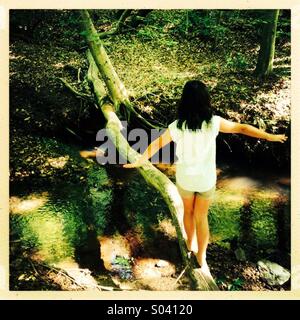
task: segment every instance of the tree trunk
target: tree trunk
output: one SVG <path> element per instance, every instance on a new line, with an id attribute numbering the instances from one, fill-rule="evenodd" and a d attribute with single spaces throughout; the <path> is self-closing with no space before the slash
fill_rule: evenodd
<path id="1" fill-rule="evenodd" d="M 104 81 L 108 89 L 110 97 L 113 102 L 116 112 L 118 113 L 120 105 L 125 105 L 129 121 L 130 112 L 132 112 L 140 122 L 144 123 L 147 127 L 154 128 L 158 127 L 152 124 L 141 116 L 134 108 L 132 104 L 129 99 L 128 94 L 125 87 L 119 78 L 113 67 L 101 41 L 91 19 L 87 10 L 81 10 L 81 15 L 83 19 L 84 33 L 92 55 Z"/>
<path id="2" fill-rule="evenodd" d="M 123 157 L 131 162 L 135 162 L 141 155 L 130 147 L 127 141 L 121 133 L 122 125 L 116 114 L 114 105 L 109 102 L 105 99 L 106 91 L 98 75 L 99 70 L 106 84 L 108 75 L 106 74 L 107 66 L 101 66 L 101 62 L 109 61 L 106 53 L 102 45 L 98 39 L 97 34 L 92 22 L 88 15 L 88 13 L 85 9 L 82 15 L 85 17 L 86 35 L 90 50 L 88 57 L 89 62 L 88 79 L 93 87 L 97 102 L 100 107 L 107 122 L 106 127 L 111 138 L 118 151 Z M 193 288 L 200 290 L 219 290 L 212 278 L 203 274 L 199 268 L 195 268 L 195 259 L 189 259 L 184 237 L 185 233 L 183 223 L 183 205 L 182 200 L 175 185 L 160 171 L 156 168 L 148 161 L 146 164 L 138 168 L 138 170 L 145 180 L 159 191 L 169 208 L 177 234 L 180 248 L 183 260 L 187 267 L 187 271 L 191 279 Z M 102 54 L 106 59 L 101 59 L 98 54 Z M 96 48 L 99 44 L 103 49 Z M 110 86 L 115 82 L 109 82 Z M 112 92 L 115 92 L 115 88 L 112 88 Z"/>
<path id="3" fill-rule="evenodd" d="M 189 257 L 184 238 L 185 233 L 183 223 L 183 205 L 182 200 L 175 185 L 160 171 L 156 168 L 148 161 L 146 164 L 141 167 L 137 168 L 140 173 L 148 183 L 155 187 L 161 194 L 169 208 L 177 233 L 179 246 L 182 254 L 183 261 L 187 267 L 187 271 L 191 279 L 193 288 L 200 290 L 219 290 L 212 278 L 203 274 L 200 269 L 195 268 L 195 260 L 191 261 Z M 127 141 L 121 133 L 122 125 L 115 112 L 112 104 L 105 101 L 104 97 L 106 93 L 104 86 L 98 76 L 98 71 L 92 55 L 89 52 L 88 57 L 89 63 L 88 80 L 92 83 L 97 102 L 102 110 L 103 114 L 107 121 L 106 127 L 110 136 L 118 151 L 123 157 L 128 159 L 131 162 L 135 162 L 141 155 L 130 147 Z"/>
<path id="4" fill-rule="evenodd" d="M 89 14 L 87 10 L 81 10 L 82 21 L 85 31 L 85 36 L 94 59 L 96 64 L 107 87 L 112 101 L 115 107 L 116 111 L 118 111 L 120 105 L 124 100 L 128 99 L 128 95 L 124 86 L 114 69 L 101 41 L 100 40 L 96 30 L 90 18 Z"/>
<path id="5" fill-rule="evenodd" d="M 275 45 L 276 35 L 277 23 L 279 14 L 279 10 L 268 10 L 266 13 L 266 22 L 263 26 L 260 47 L 259 54 L 257 63 L 255 71 L 256 74 L 261 77 L 265 77 L 272 73 L 273 69 L 273 63 L 275 51 Z"/>

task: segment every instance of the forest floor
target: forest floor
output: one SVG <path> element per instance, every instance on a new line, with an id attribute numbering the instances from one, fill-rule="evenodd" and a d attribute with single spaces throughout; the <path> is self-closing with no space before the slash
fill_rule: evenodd
<path id="1" fill-rule="evenodd" d="M 289 133 L 290 119 L 290 41 L 282 36 L 277 42 L 273 76 L 266 81 L 256 78 L 253 74 L 258 50 L 257 39 L 249 34 L 248 30 L 232 30 L 217 39 L 207 39 L 188 34 L 184 36 L 172 33 L 173 24 L 165 24 L 163 28 L 154 27 L 156 19 L 160 21 L 161 17 L 155 15 L 151 23 L 139 26 L 138 32 L 129 32 L 111 37 L 104 40 L 105 47 L 120 78 L 124 83 L 137 109 L 145 118 L 165 126 L 176 118 L 176 105 L 185 82 L 193 77 L 207 83 L 210 90 L 215 113 L 235 121 L 250 123 L 274 133 Z M 59 19 L 60 23 L 46 22 L 32 34 L 14 38 L 10 45 L 11 116 L 10 121 L 10 179 L 12 196 L 14 191 L 14 186 L 21 182 L 30 184 L 34 180 L 44 183 L 45 179 L 52 182 L 66 177 L 74 181 L 81 181 L 85 163 L 71 162 L 64 158 L 58 150 L 60 144 L 51 145 L 48 140 L 39 139 L 37 144 L 34 135 L 46 136 L 85 146 L 85 136 L 93 137 L 103 123 L 99 113 L 89 101 L 75 98 L 58 79 L 63 77 L 79 91 L 91 95 L 85 79 L 87 64 L 85 57 L 86 46 L 81 36 L 69 30 L 63 23 L 63 19 Z M 216 277 L 221 290 L 283 290 L 284 288 L 272 288 L 260 279 L 256 265 L 250 262 L 238 262 L 233 252 L 212 244 L 208 253 L 212 272 Z M 45 290 L 57 289 L 70 290 L 82 290 L 64 278 L 57 285 L 53 280 L 57 275 L 56 271 L 41 265 L 32 267 L 25 253 L 20 253 L 18 246 L 12 243 L 11 270 L 15 274 L 12 286 L 16 290 L 41 288 Z M 247 159 L 253 162 L 263 158 L 267 166 L 269 159 L 274 167 L 284 168 L 290 160 L 290 149 L 286 146 L 271 146 L 263 142 L 233 137 L 219 142 L 223 149 L 235 154 L 245 153 Z M 110 28 L 111 24 L 98 22 L 97 30 L 102 31 Z M 61 170 L 55 160 L 60 157 L 59 161 L 68 164 Z M 31 288 L 28 278 L 33 275 L 37 279 Z M 67 11 L 62 11 L 55 19 L 69 16 Z M 43 154 L 46 145 L 49 150 L 49 154 Z"/>
<path id="2" fill-rule="evenodd" d="M 234 121 L 245 122 L 274 133 L 285 133 L 290 137 L 290 40 L 282 36 L 277 39 L 273 75 L 266 80 L 257 78 L 254 74 L 258 51 L 258 39 L 245 28 L 238 31 L 233 28 L 215 38 L 196 37 L 193 33 L 183 35 L 173 32 L 174 26 L 165 22 L 163 26 L 154 26 L 162 20 L 163 12 L 151 18 L 149 24 L 141 25 L 136 32 L 129 31 L 109 37 L 103 40 L 107 52 L 120 78 L 123 82 L 137 110 L 147 119 L 164 127 L 175 119 L 178 100 L 185 82 L 192 78 L 198 79 L 207 84 L 211 93 L 212 104 L 215 113 Z M 85 54 L 87 48 L 82 37 L 78 33 L 72 32 L 61 22 L 54 27 L 51 20 L 46 22 L 31 35 L 12 41 L 10 47 L 10 74 L 12 103 L 11 108 L 11 127 L 20 126 L 43 134 L 64 136 L 82 143 L 87 133 L 91 139 L 103 123 L 100 113 L 89 100 L 74 96 L 59 79 L 63 78 L 79 92 L 92 96 L 86 80 L 87 64 Z M 283 168 L 289 165 L 289 141 L 283 146 L 238 136 L 220 137 L 219 149 L 226 152 L 225 157 L 235 152 L 246 155 L 245 159 L 257 163 L 271 162 L 276 166 Z M 98 21 L 97 30 L 102 31 L 111 27 L 103 18 L 104 22 Z M 67 19 L 69 12 L 61 12 L 57 18 Z"/>

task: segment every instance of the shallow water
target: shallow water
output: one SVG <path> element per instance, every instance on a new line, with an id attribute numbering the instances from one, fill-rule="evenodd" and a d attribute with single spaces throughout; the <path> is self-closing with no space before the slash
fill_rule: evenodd
<path id="1" fill-rule="evenodd" d="M 18 238 L 30 252 L 33 260 L 42 261 L 58 266 L 72 265 L 72 270 L 83 268 L 91 270 L 96 278 L 105 270 L 109 272 L 116 286 L 128 289 L 166 290 L 189 289 L 189 285 L 176 279 L 182 270 L 181 259 L 175 231 L 167 208 L 158 192 L 147 185 L 135 170 L 127 170 L 117 166 L 105 166 L 106 175 L 101 171 L 101 184 L 96 173 L 91 173 L 87 191 L 80 186 L 67 184 L 29 193 L 12 194 L 10 198 L 11 210 L 11 237 L 14 242 Z M 263 172 L 247 173 L 221 165 L 218 169 L 218 180 L 215 198 L 211 206 L 209 218 L 211 233 L 211 242 L 230 249 L 242 248 L 248 259 L 255 261 L 261 257 L 270 257 L 288 266 L 290 247 L 289 177 Z M 174 180 L 175 167 L 170 165 L 158 165 L 158 168 Z"/>

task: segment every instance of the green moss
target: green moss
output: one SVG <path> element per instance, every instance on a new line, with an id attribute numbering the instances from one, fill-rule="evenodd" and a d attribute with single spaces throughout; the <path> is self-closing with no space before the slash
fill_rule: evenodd
<path id="1" fill-rule="evenodd" d="M 31 210 L 21 211 L 15 210 L 10 219 L 11 223 L 10 227 L 12 238 L 21 240 L 23 248 L 36 253 L 43 260 L 49 263 L 54 263 L 67 258 L 74 258 L 76 248 L 86 240 L 86 235 L 87 231 L 83 216 L 86 211 L 85 203 L 81 201 L 78 196 L 78 192 L 74 192 L 74 186 L 65 187 L 58 197 L 58 192 L 59 188 L 51 194 L 49 194 L 42 205 Z M 27 197 L 23 197 L 20 201 L 25 201 Z"/>
<path id="2" fill-rule="evenodd" d="M 137 177 L 132 179 L 126 191 L 125 202 L 124 204 L 125 208 L 125 214 L 128 222 L 135 230 L 139 232 L 144 240 L 148 241 L 154 238 L 155 234 L 155 227 L 163 217 L 169 217 L 169 211 L 160 194 L 160 193 L 153 188 L 147 185 L 145 181 L 140 179 L 141 178 Z"/>
<path id="3" fill-rule="evenodd" d="M 111 183 L 107 174 L 105 168 L 98 166 L 94 166 L 88 170 L 87 178 L 88 192 L 90 202 L 90 206 L 92 217 L 92 222 L 95 227 L 97 235 L 102 235 L 111 217 L 111 207 L 113 194 L 112 189 Z"/>
<path id="4" fill-rule="evenodd" d="M 277 232 L 276 211 L 274 207 L 274 200 L 269 197 L 260 195 L 252 199 L 250 209 L 251 207 L 251 230 L 253 234 L 255 246 L 262 249 L 272 248 L 276 248 L 278 243 Z"/>
<path id="5" fill-rule="evenodd" d="M 279 195 L 274 190 L 255 192 L 245 197 L 234 192 L 232 193 L 218 190 L 215 199 L 210 208 L 209 220 L 211 232 L 212 240 L 218 242 L 236 240 L 246 249 L 254 253 L 258 250 L 276 249 L 278 246 L 278 230 L 277 221 L 278 209 L 275 201 Z"/>
<path id="6" fill-rule="evenodd" d="M 17 135 L 13 145 L 12 169 L 15 182 L 23 182 L 16 184 L 11 183 L 11 194 L 23 201 L 30 199 L 36 195 L 41 195 L 44 191 L 47 196 L 39 207 L 32 210 L 26 210 L 22 212 L 15 212 L 11 217 L 11 232 L 13 239 L 20 239 L 23 247 L 38 252 L 42 259 L 50 263 L 69 257 L 75 258 L 76 248 L 85 244 L 88 224 L 95 226 L 97 234 L 102 234 L 109 218 L 110 206 L 112 198 L 112 192 L 110 184 L 105 168 L 82 159 L 79 154 L 79 150 L 75 147 L 66 145 L 54 139 L 43 137 L 29 136 L 25 139 L 21 140 L 22 135 Z M 18 151 L 21 156 L 16 156 Z"/>
<path id="7" fill-rule="evenodd" d="M 226 239 L 227 241 L 240 236 L 240 210 L 243 205 L 243 198 L 234 194 L 226 193 L 220 190 L 217 190 L 216 197 L 212 204 L 210 208 L 209 215 L 209 222 L 211 231 L 212 239 L 215 239 L 217 241 Z"/>

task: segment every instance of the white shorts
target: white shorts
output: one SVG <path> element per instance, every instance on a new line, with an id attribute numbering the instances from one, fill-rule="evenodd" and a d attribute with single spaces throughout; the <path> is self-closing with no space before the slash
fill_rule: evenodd
<path id="1" fill-rule="evenodd" d="M 200 197 L 204 199 L 211 199 L 213 198 L 215 193 L 216 187 L 215 185 L 210 189 L 206 191 L 202 192 L 201 192 L 186 190 L 179 186 L 179 185 L 176 181 L 176 185 L 179 192 L 182 197 L 185 198 L 191 197 L 195 195 L 196 194 Z"/>

